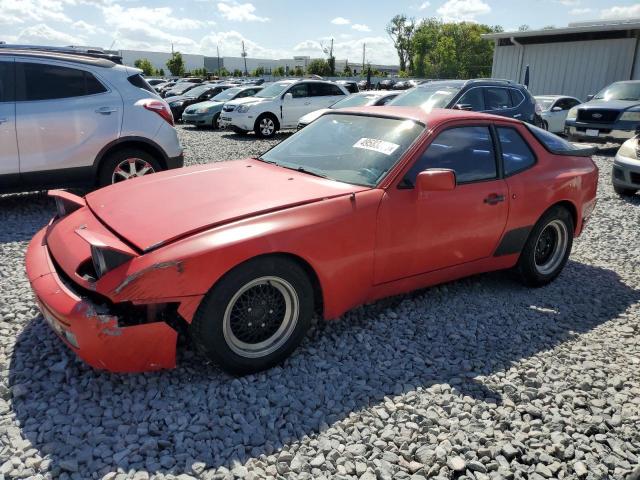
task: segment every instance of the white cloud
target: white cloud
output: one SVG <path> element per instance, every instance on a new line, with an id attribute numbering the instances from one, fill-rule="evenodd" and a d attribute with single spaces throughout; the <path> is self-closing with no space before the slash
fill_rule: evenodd
<path id="1" fill-rule="evenodd" d="M 245 37 L 236 31 L 214 33 L 206 36 L 201 40 L 198 51 L 206 55 L 216 51 L 216 48 L 219 44 L 221 56 L 233 56 L 237 57 L 241 55 L 242 45 L 243 40 L 248 56 L 252 58 L 286 58 L 291 53 L 285 50 L 267 48 Z"/>
<path id="2" fill-rule="evenodd" d="M 205 24 L 202 21 L 189 18 L 181 18 L 174 15 L 173 10 L 169 7 L 159 7 L 155 8 L 143 7 L 139 7 L 125 8 L 118 4 L 104 6 L 102 9 L 106 23 L 114 26 L 123 25 L 129 26 L 136 25 L 141 25 L 157 27 L 167 30 L 188 30 L 200 28 Z"/>
<path id="3" fill-rule="evenodd" d="M 217 8 L 220 14 L 226 19 L 230 21 L 253 21 L 264 22 L 269 21 L 269 18 L 258 16 L 254 13 L 256 9 L 252 3 L 247 3 L 241 4 L 234 1 L 222 1 L 217 4 Z"/>
<path id="4" fill-rule="evenodd" d="M 570 16 L 571 15 L 585 15 L 583 14 L 591 13 L 593 10 L 590 8 L 574 8 L 569 11 Z"/>
<path id="5" fill-rule="evenodd" d="M 347 25 L 351 23 L 350 20 L 342 17 L 337 17 L 332 20 L 331 21 L 332 24 L 339 25 Z"/>
<path id="6" fill-rule="evenodd" d="M 21 22 L 25 21 L 44 22 L 50 21 L 71 22 L 71 20 L 64 12 L 64 8 L 63 1 L 59 0 L 0 0 L 0 11 L 1 17 L 10 18 L 19 18 Z"/>
<path id="7" fill-rule="evenodd" d="M 607 9 L 601 10 L 600 17 L 604 19 L 625 19 L 636 18 L 640 17 L 640 4 L 634 4 L 636 5 L 622 6 L 614 6 Z"/>
<path id="8" fill-rule="evenodd" d="M 566 6 L 576 6 L 580 4 L 581 2 L 581 0 L 558 0 L 559 3 Z"/>
<path id="9" fill-rule="evenodd" d="M 105 30 L 95 25 L 90 24 L 82 20 L 80 20 L 73 23 L 72 26 L 77 30 L 88 34 L 93 35 L 97 33 L 105 34 L 106 32 Z"/>
<path id="10" fill-rule="evenodd" d="M 447 22 L 476 21 L 476 16 L 486 14 L 490 12 L 491 8 L 488 4 L 481 0 L 447 0 L 442 6 L 438 8 L 437 13 L 441 15 L 443 20 Z"/>
<path id="11" fill-rule="evenodd" d="M 396 51 L 391 42 L 387 37 L 378 36 L 374 37 L 366 37 L 355 40 L 349 40 L 334 42 L 334 56 L 338 59 L 349 59 L 351 64 L 355 61 L 359 64 L 362 59 L 362 45 L 366 42 L 366 60 L 371 63 L 378 64 L 398 64 L 398 60 Z M 293 49 L 296 54 L 303 55 L 308 55 L 314 57 L 326 57 L 318 41 L 306 40 L 295 45 Z"/>
<path id="12" fill-rule="evenodd" d="M 17 39 L 18 43 L 33 44 L 62 45 L 78 45 L 82 44 L 86 41 L 83 37 L 71 35 L 67 33 L 56 30 L 44 24 L 38 24 L 22 29 L 18 34 Z"/>
<path id="13" fill-rule="evenodd" d="M 352 27 L 352 29 L 362 32 L 370 32 L 371 30 L 367 25 L 363 24 L 353 24 Z"/>
<path id="14" fill-rule="evenodd" d="M 424 10 L 428 8 L 431 4 L 429 1 L 425 1 L 420 5 L 418 9 L 420 10 Z"/>

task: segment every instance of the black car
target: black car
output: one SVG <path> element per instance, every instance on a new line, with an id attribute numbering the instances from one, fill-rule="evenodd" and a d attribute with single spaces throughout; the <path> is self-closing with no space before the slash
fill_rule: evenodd
<path id="1" fill-rule="evenodd" d="M 345 88 L 350 94 L 357 93 L 360 91 L 358 84 L 359 83 L 355 81 L 343 80 L 339 80 L 335 82 L 341 86 Z"/>
<path id="2" fill-rule="evenodd" d="M 380 82 L 378 89 L 387 90 L 392 90 L 396 82 L 394 80 L 390 79 L 385 79 Z"/>
<path id="3" fill-rule="evenodd" d="M 211 84 L 203 84 L 189 90 L 183 95 L 174 96 L 165 98 L 171 110 L 175 121 L 179 121 L 180 120 L 185 109 L 190 105 L 208 100 L 223 91 L 231 87 L 233 85 L 223 84 L 219 84 L 215 85 Z"/>
<path id="4" fill-rule="evenodd" d="M 168 89 L 165 89 L 161 95 L 162 97 L 167 98 L 180 95 L 184 95 L 188 91 L 196 87 L 200 86 L 199 84 L 188 82 L 177 82 L 174 86 Z"/>
<path id="5" fill-rule="evenodd" d="M 391 101 L 388 105 L 403 106 L 416 106 L 429 109 L 436 108 L 447 108 L 483 112 L 518 119 L 537 126 L 542 126 L 540 107 L 525 86 L 508 80 L 484 79 L 475 79 L 471 80 L 451 80 L 433 81 L 421 84 L 408 90 Z"/>

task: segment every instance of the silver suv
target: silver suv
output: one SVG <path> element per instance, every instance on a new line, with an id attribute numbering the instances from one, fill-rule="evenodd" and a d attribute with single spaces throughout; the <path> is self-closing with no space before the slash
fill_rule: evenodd
<path id="1" fill-rule="evenodd" d="M 183 151 L 178 139 L 170 109 L 140 75 L 140 70 L 120 65 L 100 55 L 70 50 L 2 45 L 0 49 L 0 192 L 86 185 L 101 186 L 166 169 L 181 167 L 183 163 Z"/>

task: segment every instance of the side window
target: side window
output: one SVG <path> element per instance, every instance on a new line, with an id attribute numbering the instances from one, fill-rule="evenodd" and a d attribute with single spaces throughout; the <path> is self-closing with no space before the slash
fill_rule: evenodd
<path id="1" fill-rule="evenodd" d="M 566 100 L 567 102 L 567 110 L 568 110 L 580 104 L 581 102 L 576 99 L 573 99 L 571 98 Z"/>
<path id="2" fill-rule="evenodd" d="M 502 110 L 507 109 L 512 107 L 512 103 L 508 89 L 497 87 L 485 87 L 484 90 L 485 110 Z"/>
<path id="3" fill-rule="evenodd" d="M 535 156 L 526 142 L 518 132 L 512 128 L 505 128 L 499 127 L 497 130 L 502 152 L 502 156 L 505 175 L 508 176 L 528 168 L 535 163 Z"/>
<path id="4" fill-rule="evenodd" d="M 295 85 L 289 89 L 290 90 L 286 93 L 291 93 L 294 99 L 295 98 L 300 98 L 307 97 L 309 96 L 308 91 L 307 84 L 303 83 L 300 83 Z"/>
<path id="5" fill-rule="evenodd" d="M 24 77 L 24 87 L 23 100 L 44 100 L 76 97 L 105 92 L 105 87 L 91 74 L 82 70 L 54 65 L 31 63 L 20 63 Z"/>
<path id="6" fill-rule="evenodd" d="M 443 168 L 455 170 L 457 184 L 469 182 L 492 179 L 497 177 L 497 173 L 494 147 L 489 128 L 477 126 L 475 127 L 455 127 L 444 131 L 436 137 L 422 155 L 411 168 L 403 180 L 403 186 L 414 185 L 417 173 L 430 168 Z"/>
<path id="7" fill-rule="evenodd" d="M 391 96 L 384 97 L 376 102 L 375 106 L 381 106 L 385 105 L 395 98 L 398 95 L 389 95 Z"/>
<path id="8" fill-rule="evenodd" d="M 345 95 L 343 91 L 336 85 L 329 84 L 328 86 L 330 91 L 329 95 L 336 96 L 338 96 Z M 350 93 L 354 93 L 358 91 L 357 90 L 352 88 L 353 92 L 349 90 Z"/>
<path id="9" fill-rule="evenodd" d="M 15 98 L 15 85 L 14 62 L 4 62 L 0 61 L 0 102 L 12 102 Z"/>
<path id="10" fill-rule="evenodd" d="M 458 100 L 457 105 L 465 105 L 464 110 L 481 111 L 485 110 L 483 94 L 483 88 L 472 88 L 462 95 L 462 97 Z"/>
<path id="11" fill-rule="evenodd" d="M 518 106 L 522 103 L 525 98 L 523 94 L 519 91 L 514 89 L 509 89 L 512 104 L 513 108 Z"/>
<path id="12" fill-rule="evenodd" d="M 309 83 L 310 91 L 311 96 L 330 96 L 345 95 L 342 91 L 337 85 L 326 83 Z"/>

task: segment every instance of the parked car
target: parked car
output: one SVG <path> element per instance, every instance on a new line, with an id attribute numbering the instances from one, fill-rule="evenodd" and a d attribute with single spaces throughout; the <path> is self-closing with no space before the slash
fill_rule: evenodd
<path id="1" fill-rule="evenodd" d="M 396 82 L 392 87 L 393 90 L 405 90 L 414 86 L 407 80 L 403 80 Z"/>
<path id="2" fill-rule="evenodd" d="M 188 83 L 202 83 L 203 81 L 203 79 L 199 77 L 183 77 L 185 78 L 181 78 L 177 79 L 177 83 L 187 82 Z"/>
<path id="3" fill-rule="evenodd" d="M 359 91 L 362 91 L 367 89 L 367 80 L 365 79 L 358 81 L 357 84 Z"/>
<path id="4" fill-rule="evenodd" d="M 386 79 L 381 81 L 379 85 L 379 89 L 388 90 L 392 90 L 396 82 L 392 79 Z"/>
<path id="5" fill-rule="evenodd" d="M 407 91 L 390 102 L 389 105 L 400 106 L 418 106 L 428 111 L 434 108 L 446 108 L 482 112 L 518 119 L 537 126 L 542 126 L 542 121 L 540 117 L 541 109 L 525 86 L 506 80 L 481 79 L 471 80 L 453 80 L 433 81 L 421 84 Z"/>
<path id="6" fill-rule="evenodd" d="M 613 187 L 616 193 L 622 196 L 629 196 L 635 194 L 640 188 L 640 148 L 639 135 L 624 142 L 618 150 L 613 163 L 612 174 L 612 181 Z"/>
<path id="7" fill-rule="evenodd" d="M 174 119 L 177 121 L 181 120 L 182 115 L 186 107 L 208 100 L 227 89 L 231 88 L 231 85 L 223 84 L 212 85 L 206 84 L 200 84 L 196 87 L 188 90 L 185 94 L 171 97 L 166 97 L 165 99 L 171 109 Z"/>
<path id="8" fill-rule="evenodd" d="M 342 99 L 325 109 L 316 110 L 305 115 L 299 119 L 297 128 L 302 129 L 325 113 L 329 112 L 336 109 L 363 106 L 381 106 L 386 104 L 398 95 L 398 92 L 383 91 L 381 90 L 377 91 L 371 90 L 353 94 Z"/>
<path id="9" fill-rule="evenodd" d="M 640 130 L 640 80 L 616 82 L 608 86 L 593 96 L 586 102 L 571 109 L 568 113 L 565 124 L 565 133 L 573 140 L 604 141 L 622 141 L 634 137 Z"/>
<path id="10" fill-rule="evenodd" d="M 174 128 L 170 109 L 140 75 L 141 70 L 116 64 L 106 59 L 57 48 L 50 51 L 43 47 L 39 50 L 1 45 L 0 50 L 0 190 L 4 192 L 41 189 L 56 186 L 101 186 L 163 170 L 183 166 L 183 151 Z"/>
<path id="11" fill-rule="evenodd" d="M 199 84 L 190 82 L 177 82 L 175 85 L 168 89 L 164 89 L 162 93 L 163 98 L 168 98 L 183 95 L 190 90 L 200 86 Z"/>
<path id="12" fill-rule="evenodd" d="M 193 125 L 197 127 L 209 126 L 214 128 L 218 128 L 218 124 L 224 103 L 233 100 L 252 96 L 259 92 L 264 87 L 258 86 L 242 86 L 240 87 L 234 87 L 223 90 L 208 101 L 197 103 L 186 108 L 182 115 L 182 119 L 185 123 Z"/>
<path id="13" fill-rule="evenodd" d="M 569 96 L 555 95 L 542 95 L 533 97 L 540 106 L 541 110 L 542 128 L 554 133 L 563 133 L 566 118 L 570 109 L 581 103 L 578 99 Z"/>
<path id="14" fill-rule="evenodd" d="M 341 86 L 345 88 L 350 94 L 358 93 L 360 90 L 358 86 L 358 82 L 354 81 L 346 80 L 340 80 L 336 81 L 336 83 Z"/>
<path id="15" fill-rule="evenodd" d="M 145 80 L 150 86 L 155 87 L 160 84 L 166 83 L 167 81 L 166 79 L 158 78 L 149 78 L 145 77 Z"/>
<path id="16" fill-rule="evenodd" d="M 328 107 L 348 94 L 345 88 L 333 82 L 318 80 L 302 79 L 304 80 L 284 80 L 273 83 L 252 97 L 235 100 L 226 103 L 223 108 L 219 123 L 222 128 L 231 127 L 235 132 L 243 134 L 253 130 L 257 136 L 265 138 L 271 137 L 280 129 L 296 128 L 299 118 L 308 113 L 315 110 Z"/>
<path id="17" fill-rule="evenodd" d="M 270 368 L 286 359 L 302 341 L 314 315 L 330 320 L 360 304 L 482 272 L 514 268 L 526 286 L 545 286 L 560 274 L 571 251 L 573 238 L 580 235 L 595 206 L 598 171 L 590 157 L 593 149 L 581 150 L 549 132 L 504 117 L 460 111 L 362 107 L 330 112 L 258 157 L 191 167 L 178 173 L 166 172 L 101 189 L 82 198 L 63 192 L 53 192 L 59 209 L 57 218 L 34 236 L 26 252 L 26 272 L 43 315 L 65 344 L 91 366 L 116 372 L 152 370 L 175 367 L 177 329 L 186 328 L 197 347 L 228 372 L 243 374 Z M 92 293 L 78 296 L 73 291 Z"/>
<path id="18" fill-rule="evenodd" d="M 172 81 L 167 81 L 166 83 L 160 84 L 154 87 L 153 87 L 160 96 L 163 96 L 165 92 L 169 90 L 174 86 L 175 86 L 176 82 Z"/>

